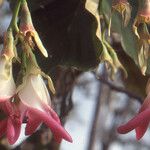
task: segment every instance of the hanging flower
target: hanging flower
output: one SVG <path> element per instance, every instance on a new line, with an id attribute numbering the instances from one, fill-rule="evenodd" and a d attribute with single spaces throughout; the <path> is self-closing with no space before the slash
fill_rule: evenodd
<path id="1" fill-rule="evenodd" d="M 150 0 L 139 0 L 139 9 L 133 25 L 133 28 L 135 33 L 138 37 L 140 39 L 144 40 L 148 40 L 148 43 L 150 43 L 150 35 L 148 30 L 148 26 L 150 23 Z"/>
<path id="2" fill-rule="evenodd" d="M 57 115 L 52 109 L 49 105 L 50 105 L 51 102 L 49 94 L 46 86 L 40 74 L 29 74 L 26 78 L 25 83 L 22 87 L 18 92 L 18 96 L 24 106 L 24 107 L 26 110 L 27 123 L 26 128 L 26 132 L 25 130 L 26 135 L 31 135 L 39 126 L 42 123 L 46 124 L 51 130 L 53 132 L 55 139 L 59 142 L 63 139 L 68 140 L 66 141 L 72 142 L 72 140 L 70 136 L 61 125 L 60 122 L 60 121 Z"/>
<path id="3" fill-rule="evenodd" d="M 136 137 L 138 140 L 142 138 L 146 131 L 148 127 L 150 120 L 150 94 L 145 100 L 138 114 L 132 119 L 124 125 L 121 125 L 117 130 L 119 133 L 124 134 L 128 133 L 129 132 L 134 129 L 135 129 L 136 133 Z"/>
<path id="4" fill-rule="evenodd" d="M 14 42 L 13 35 L 11 30 L 10 30 L 6 32 L 4 36 L 4 45 L 3 49 L 1 53 L 0 60 L 0 109 L 1 115 L 0 113 L 1 118 L 0 123 L 0 136 L 4 135 L 6 133 L 7 138 L 9 143 L 12 144 L 14 144 L 18 138 L 20 133 L 21 125 L 22 121 L 19 109 L 16 104 L 12 102 L 13 97 L 15 94 L 16 87 L 15 84 L 13 77 L 12 70 L 12 60 L 15 56 L 14 51 Z"/>
<path id="5" fill-rule="evenodd" d="M 120 13 L 122 17 L 124 26 L 128 26 L 127 25 L 130 20 L 131 16 L 131 7 L 128 1 L 126 0 L 113 0 L 112 5 L 113 12 L 114 11 L 116 11 Z"/>
<path id="6" fill-rule="evenodd" d="M 139 140 L 143 137 L 145 133 L 148 128 L 148 127 L 150 120 L 150 91 L 149 93 L 150 88 L 150 84 L 149 84 L 150 82 L 148 82 L 147 89 L 148 93 L 147 93 L 148 95 L 145 100 L 139 111 L 139 113 L 132 119 L 125 124 L 120 126 L 121 127 L 118 127 L 117 131 L 122 134 L 125 134 L 135 129 L 136 133 L 136 137 L 138 141 Z"/>
<path id="7" fill-rule="evenodd" d="M 20 114 L 20 111 L 18 106 L 14 103 L 10 101 L 6 101 L 4 102 L 0 102 L 0 109 L 1 115 L 3 115 L 0 121 L 0 136 L 4 135 L 5 133 L 7 138 L 10 144 L 14 144 L 17 140 L 20 134 L 21 126 L 24 115 L 22 110 L 22 114 Z"/>
<path id="8" fill-rule="evenodd" d="M 139 7 L 137 15 L 134 21 L 133 28 L 135 34 L 138 38 L 138 48 L 139 46 L 138 55 L 138 62 L 141 69 L 142 74 L 145 75 L 145 73 L 147 69 L 147 64 L 149 56 L 150 44 L 150 35 L 149 31 L 150 19 L 150 0 L 139 0 Z"/>
<path id="9" fill-rule="evenodd" d="M 22 4 L 21 12 L 20 21 L 20 25 L 19 29 L 21 34 L 22 35 L 24 36 L 24 40 L 26 41 L 23 41 L 29 45 L 29 46 L 33 48 L 34 47 L 34 43 L 46 58 L 47 56 L 48 58 L 48 54 L 46 49 L 45 49 L 39 36 L 33 25 L 31 15 L 27 4 L 25 0 Z"/>

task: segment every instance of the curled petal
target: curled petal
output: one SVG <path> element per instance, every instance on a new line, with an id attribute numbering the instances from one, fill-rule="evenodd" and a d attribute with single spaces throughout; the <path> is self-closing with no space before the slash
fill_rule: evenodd
<path id="1" fill-rule="evenodd" d="M 117 131 L 122 134 L 125 134 L 134 129 L 142 125 L 143 124 L 145 124 L 146 126 L 147 120 L 150 120 L 150 109 L 146 109 L 146 110 L 142 112 L 137 115 L 127 123 L 126 124 L 119 127 L 118 127 Z"/>
<path id="2" fill-rule="evenodd" d="M 35 42 L 37 46 L 41 52 L 45 57 L 48 57 L 48 55 L 47 51 L 43 45 L 41 40 L 37 32 L 35 30 L 33 34 L 35 35 L 33 35 Z"/>
<path id="3" fill-rule="evenodd" d="M 70 142 L 72 142 L 72 138 L 71 137 L 67 132 L 67 130 L 66 132 L 64 128 L 63 130 L 63 127 L 58 123 L 49 115 L 44 112 L 40 111 L 36 109 L 30 109 L 30 113 L 32 113 L 34 115 L 39 117 L 51 130 L 54 134 L 54 136 L 59 137 L 61 137 L 66 140 Z"/>

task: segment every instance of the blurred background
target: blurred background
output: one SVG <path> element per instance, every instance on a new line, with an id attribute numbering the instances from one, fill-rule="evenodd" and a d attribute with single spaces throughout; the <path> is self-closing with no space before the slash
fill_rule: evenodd
<path id="1" fill-rule="evenodd" d="M 135 135 L 134 131 L 124 135 L 120 135 L 116 132 L 116 128 L 121 124 L 126 122 L 135 115 L 138 111 L 145 95 L 144 93 L 147 77 L 142 77 L 141 73 L 127 55 L 123 53 L 120 43 L 120 37 L 115 33 L 113 33 L 111 41 L 113 46 L 118 49 L 118 54 L 122 57 L 123 55 L 123 63 L 130 64 L 130 68 L 127 68 L 129 75 L 125 81 L 120 71 L 116 74 L 113 81 L 110 80 L 104 64 L 99 65 L 97 71 L 87 68 L 87 66 L 93 67 L 98 63 L 92 59 L 94 59 L 93 48 L 90 38 L 90 34 L 88 34 L 93 18 L 83 7 L 84 2 L 77 4 L 77 0 L 73 1 L 64 0 L 64 3 L 58 2 L 59 6 L 55 0 L 43 1 L 34 0 L 33 2 L 28 1 L 33 15 L 33 21 L 42 38 L 52 57 L 50 60 L 43 61 L 42 59 L 38 59 L 42 68 L 47 72 L 53 76 L 57 93 L 52 99 L 53 106 L 55 110 L 59 115 L 62 122 L 65 128 L 71 135 L 73 139 L 73 143 L 69 143 L 64 141 L 60 144 L 56 143 L 53 139 L 50 130 L 43 125 L 30 137 L 26 137 L 24 134 L 24 125 L 22 128 L 22 132 L 19 139 L 15 145 L 10 146 L 4 136 L 2 137 L 0 143 L 0 150 L 61 150 L 127 150 L 125 149 L 134 150 L 150 150 L 150 135 L 149 130 L 146 134 L 140 141 L 136 141 Z M 12 9 L 15 1 L 12 0 L 11 4 L 5 0 L 4 1 L 0 0 L 0 43 L 3 44 L 3 34 L 9 24 L 12 14 L 11 7 Z M 81 67 L 85 71 L 81 71 L 75 67 L 70 67 L 73 63 Z M 38 16 L 43 15 L 50 20 L 46 20 L 42 19 L 38 20 Z M 65 64 L 66 67 L 58 66 L 58 64 Z M 49 29 L 44 27 L 50 24 Z M 77 60 L 77 63 L 70 61 L 71 60 Z M 66 32 L 69 33 L 66 38 Z M 82 34 L 84 29 L 85 35 Z M 53 35 L 52 37 L 46 34 Z M 40 58 L 39 54 L 36 55 Z M 73 16 L 75 17 L 70 20 Z M 68 21 L 70 25 L 68 26 Z"/>

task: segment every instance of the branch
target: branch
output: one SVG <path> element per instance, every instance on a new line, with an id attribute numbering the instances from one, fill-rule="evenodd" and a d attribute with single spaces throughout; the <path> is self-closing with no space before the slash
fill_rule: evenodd
<path id="1" fill-rule="evenodd" d="M 112 90 L 117 91 L 121 93 L 125 93 L 126 94 L 130 97 L 135 99 L 136 100 L 141 104 L 143 103 L 141 102 L 143 102 L 141 97 L 136 95 L 133 93 L 121 87 L 115 85 L 104 78 L 105 77 L 98 76 L 93 72 L 92 72 L 97 80 L 109 86 Z"/>

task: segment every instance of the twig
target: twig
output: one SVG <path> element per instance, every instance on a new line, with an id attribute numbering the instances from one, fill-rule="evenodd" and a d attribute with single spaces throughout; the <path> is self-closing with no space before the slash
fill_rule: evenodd
<path id="1" fill-rule="evenodd" d="M 102 91 L 101 92 L 102 88 L 102 85 L 100 85 L 99 88 L 99 92 L 96 99 L 96 104 L 95 108 L 94 117 L 92 123 L 92 127 L 90 132 L 90 136 L 88 144 L 88 150 L 93 150 L 93 149 L 95 142 L 96 138 L 96 134 L 97 130 L 95 129 L 97 129 L 97 125 L 100 111 L 100 108 L 101 104 L 100 106 L 101 101 Z"/>
<path id="2" fill-rule="evenodd" d="M 95 76 L 97 80 L 103 83 L 108 85 L 111 89 L 119 92 L 127 94 L 129 97 L 133 98 L 139 102 L 140 103 L 142 103 L 142 98 L 141 97 L 136 95 L 129 91 L 121 87 L 115 85 L 110 82 L 106 79 L 100 76 L 98 76 L 93 72 L 92 72 Z"/>

